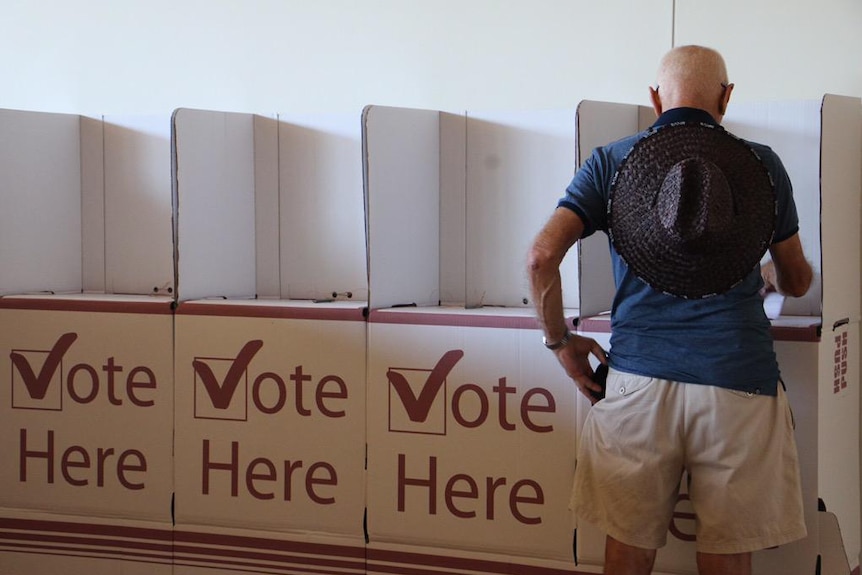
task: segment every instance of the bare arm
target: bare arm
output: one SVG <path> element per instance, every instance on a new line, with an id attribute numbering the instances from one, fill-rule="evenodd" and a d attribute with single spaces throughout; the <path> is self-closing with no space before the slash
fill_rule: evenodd
<path id="1" fill-rule="evenodd" d="M 794 297 L 801 297 L 808 291 L 813 277 L 813 271 L 803 252 L 800 239 L 797 233 L 789 238 L 770 247 L 770 252 L 773 266 L 765 268 L 764 278 L 767 289 L 771 287 L 776 289 L 781 294 Z"/>
<path id="2" fill-rule="evenodd" d="M 559 268 L 566 254 L 583 233 L 584 226 L 579 216 L 567 208 L 557 208 L 535 239 L 528 255 L 528 272 L 532 297 L 540 323 L 548 340 L 552 342 L 560 341 L 568 331 L 563 311 L 561 278 Z M 603 363 L 607 361 L 599 344 L 592 339 L 574 335 L 566 346 L 554 352 L 567 373 L 584 395 L 594 402 L 588 390 L 600 391 L 600 387 L 591 380 L 593 371 L 589 363 L 589 354 L 595 355 Z"/>

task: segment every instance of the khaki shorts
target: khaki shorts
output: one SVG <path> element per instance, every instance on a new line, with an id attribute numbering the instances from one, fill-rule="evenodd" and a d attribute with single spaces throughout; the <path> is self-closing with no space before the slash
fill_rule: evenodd
<path id="1" fill-rule="evenodd" d="M 781 385 L 777 396 L 763 396 L 703 385 L 681 383 L 638 376 L 611 370 L 607 382 L 607 397 L 591 407 L 580 440 L 572 505 L 579 518 L 589 521 L 620 542 L 641 548 L 658 549 L 666 542 L 684 471 L 688 471 L 688 491 L 696 518 L 697 551 L 720 554 L 741 553 L 776 546 L 805 537 L 799 469 L 791 410 Z"/>

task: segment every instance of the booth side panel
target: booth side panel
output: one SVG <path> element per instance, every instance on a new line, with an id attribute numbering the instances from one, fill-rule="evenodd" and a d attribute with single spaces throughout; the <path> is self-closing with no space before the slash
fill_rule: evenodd
<path id="1" fill-rule="evenodd" d="M 171 179 L 170 116 L 104 116 L 104 163 L 105 207 L 104 218 L 105 240 L 105 292 L 112 294 L 145 294 L 173 295 L 173 261 Z"/>
<path id="2" fill-rule="evenodd" d="M 859 410 L 860 399 L 859 386 L 859 323 L 855 322 L 824 330 L 820 353 L 818 449 L 819 455 L 819 495 L 828 510 L 837 516 L 848 560 L 851 566 L 857 566 L 860 547 L 860 517 L 858 511 L 860 507 Z"/>

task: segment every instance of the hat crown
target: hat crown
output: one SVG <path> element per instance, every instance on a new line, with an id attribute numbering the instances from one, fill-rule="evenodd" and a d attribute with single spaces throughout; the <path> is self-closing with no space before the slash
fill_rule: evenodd
<path id="1" fill-rule="evenodd" d="M 660 187 L 656 203 L 658 220 L 671 241 L 677 244 L 678 248 L 688 252 L 700 252 L 710 245 L 712 240 L 727 233 L 732 225 L 733 215 L 733 198 L 731 188 L 722 170 L 714 163 L 702 157 L 690 157 L 677 162 L 667 172 Z"/>

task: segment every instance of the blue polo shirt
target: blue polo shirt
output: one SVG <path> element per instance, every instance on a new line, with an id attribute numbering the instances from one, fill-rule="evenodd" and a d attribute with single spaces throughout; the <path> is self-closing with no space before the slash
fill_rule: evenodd
<path id="1" fill-rule="evenodd" d="M 702 299 L 684 299 L 655 290 L 634 275 L 609 242 L 616 292 L 611 311 L 611 340 L 609 360 L 611 367 L 624 372 L 688 383 L 711 385 L 753 393 L 775 395 L 780 374 L 773 347 L 769 321 L 765 314 L 759 292 L 763 285 L 759 265 L 741 282 L 728 292 Z M 608 233 L 607 208 L 611 183 L 618 166 L 637 141 L 648 134 L 648 130 L 596 149 L 577 172 L 558 205 L 573 210 L 585 224 L 584 238 L 600 230 Z M 773 179 L 778 203 L 778 211 L 774 242 L 781 242 L 798 232 L 798 219 L 789 178 L 779 158 L 768 146 L 747 142 L 762 159 Z M 717 124 L 706 111 L 689 108 L 678 108 L 662 113 L 652 128 L 676 122 L 689 121 Z"/>

